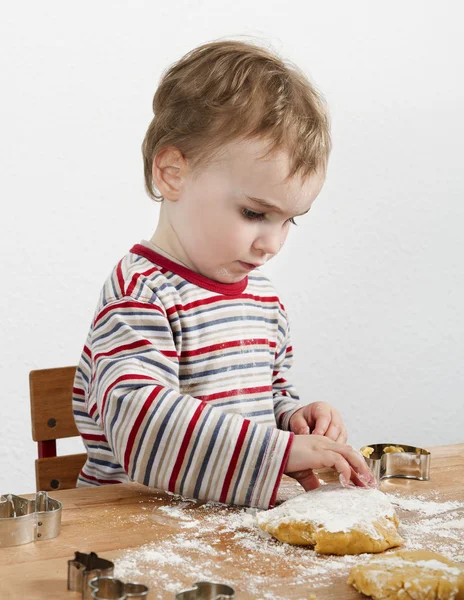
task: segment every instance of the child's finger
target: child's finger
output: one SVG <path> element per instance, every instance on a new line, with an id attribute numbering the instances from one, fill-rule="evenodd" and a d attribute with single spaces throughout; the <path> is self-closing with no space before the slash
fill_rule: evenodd
<path id="1" fill-rule="evenodd" d="M 334 462 L 333 466 L 336 471 L 340 474 L 340 481 L 344 481 L 348 482 L 351 478 L 351 468 L 349 464 L 345 458 L 340 454 L 335 453 L 333 461 Z"/>
<path id="2" fill-rule="evenodd" d="M 343 426 L 337 439 L 335 440 L 336 442 L 345 444 L 347 442 L 348 436 L 347 431 Z"/>
<path id="3" fill-rule="evenodd" d="M 306 491 L 317 489 L 321 485 L 317 477 L 311 469 L 294 473 L 290 473 L 289 475 L 297 480 L 304 489 Z"/>
<path id="4" fill-rule="evenodd" d="M 307 422 L 304 416 L 304 410 L 299 410 L 292 416 L 291 421 L 291 427 L 292 431 L 296 434 L 302 435 L 309 434 L 309 427 Z"/>
<path id="5" fill-rule="evenodd" d="M 326 437 L 334 441 L 337 441 L 341 431 L 340 427 L 332 421 L 325 434 L 325 438 Z"/>
<path id="6" fill-rule="evenodd" d="M 362 475 L 369 484 L 375 482 L 373 475 L 368 466 L 363 456 L 351 446 L 344 444 L 339 444 L 339 451 L 349 463 L 350 467 L 354 467 L 353 468 L 356 474 Z M 348 479 L 352 477 L 349 474 Z"/>
<path id="7" fill-rule="evenodd" d="M 323 415 L 317 416 L 315 425 L 312 434 L 316 435 L 320 435 L 325 436 L 326 432 L 329 427 L 331 420 L 330 416 L 326 414 L 321 414 Z"/>

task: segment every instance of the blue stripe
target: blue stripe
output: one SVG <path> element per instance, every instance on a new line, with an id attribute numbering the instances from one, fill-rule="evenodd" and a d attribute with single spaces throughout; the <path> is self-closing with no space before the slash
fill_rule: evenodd
<path id="1" fill-rule="evenodd" d="M 262 396 L 260 396 L 257 394 L 250 398 L 243 398 L 240 396 L 235 396 L 234 398 L 230 398 L 226 401 L 218 402 L 214 401 L 208 401 L 208 405 L 209 403 L 215 407 L 222 407 L 234 405 L 238 401 L 240 405 L 250 403 L 266 401 L 266 404 L 269 400 L 269 396 L 267 392 L 264 392 Z"/>
<path id="2" fill-rule="evenodd" d="M 132 464 L 131 478 L 133 479 L 135 471 L 137 467 L 139 456 L 141 451 L 145 449 L 144 446 L 144 440 L 145 440 L 152 421 L 155 415 L 159 410 L 162 405 L 163 400 L 168 394 L 170 390 L 166 390 L 164 394 L 160 396 L 160 392 L 156 395 L 154 407 L 152 403 L 146 423 L 141 435 L 140 439 L 141 441 L 138 445 L 136 451 Z"/>
<path id="3" fill-rule="evenodd" d="M 171 407 L 166 414 L 162 422 L 159 426 L 157 435 L 147 463 L 144 479 L 144 485 L 149 485 L 151 471 L 163 436 L 169 421 L 178 404 L 184 399 L 184 396 L 178 396 L 173 402 Z M 160 400 L 159 404 L 161 404 L 164 398 L 169 394 L 169 389 L 165 396 Z M 151 419 L 154 415 L 156 411 L 152 411 L 150 418 Z M 141 442 L 143 445 L 143 437 Z"/>
<path id="4" fill-rule="evenodd" d="M 253 473 L 247 492 L 245 500 L 245 505 L 250 505 L 251 498 L 253 491 L 262 463 L 264 454 L 269 443 L 271 432 L 269 428 L 268 428 L 265 434 L 258 457 L 256 461 L 255 466 Z"/>
<path id="5" fill-rule="evenodd" d="M 204 322 L 194 326 L 188 327 L 183 327 L 183 331 L 184 333 L 201 329 L 212 327 L 219 324 L 237 322 L 259 321 L 273 325 L 275 325 L 278 323 L 278 319 L 268 319 L 264 317 L 260 316 L 252 316 L 248 316 L 228 317 L 211 321 Z"/>
<path id="6" fill-rule="evenodd" d="M 195 435 L 195 439 L 194 444 L 190 453 L 187 465 L 184 472 L 179 489 L 179 492 L 182 496 L 184 488 L 186 479 L 188 475 L 191 476 L 191 471 L 190 471 L 193 460 L 194 455 L 199 442 L 202 438 L 202 433 L 205 426 L 211 415 L 211 411 L 203 411 L 204 417 L 197 434 Z"/>
<path id="7" fill-rule="evenodd" d="M 246 413 L 240 413 L 240 415 L 244 418 L 248 418 L 256 416 L 269 415 L 273 415 L 274 417 L 274 411 L 271 409 L 266 409 L 268 410 L 254 411 Z M 274 419 L 275 421 L 275 416 Z"/>
<path id="8" fill-rule="evenodd" d="M 249 302 L 251 301 L 246 302 L 238 298 L 235 304 L 233 301 L 225 302 L 218 296 L 217 305 L 209 305 L 202 309 L 198 310 L 198 307 L 194 307 L 189 309 L 184 309 L 184 313 L 186 318 L 190 317 L 194 318 L 198 315 L 229 308 L 234 309 L 238 307 L 250 307 L 256 310 L 270 310 L 275 311 L 277 302 L 274 304 L 267 303 L 257 306 L 256 301 L 255 303 Z M 193 314 L 189 314 L 191 310 Z"/>
<path id="9" fill-rule="evenodd" d="M 111 357 L 111 362 L 104 366 L 99 375 L 100 380 L 105 374 L 108 370 L 115 366 L 120 362 L 129 359 L 136 359 L 143 363 L 149 364 L 153 366 L 157 367 L 163 371 L 170 374 L 176 378 L 177 378 L 177 370 L 171 368 L 164 363 L 151 359 L 149 359 L 139 354 L 128 354 L 115 358 Z M 138 384 L 140 388 L 144 385 L 153 385 L 154 381 L 148 381 L 144 384 Z M 117 387 L 121 387 L 119 383 Z"/>
<path id="10" fill-rule="evenodd" d="M 186 374 L 179 377 L 180 380 L 194 379 L 202 377 L 206 377 L 220 373 L 240 370 L 245 369 L 252 369 L 260 367 L 265 367 L 270 364 L 267 362 L 252 362 L 247 364 L 231 365 L 221 368 L 217 369 L 213 369 L 206 371 L 202 371 L 198 373 Z"/>
<path id="11" fill-rule="evenodd" d="M 238 486 L 241 481 L 243 474 L 244 469 L 247 462 L 248 455 L 250 451 L 250 448 L 256 432 L 257 425 L 253 423 L 251 430 L 248 434 L 248 441 L 246 449 L 242 459 L 240 469 L 236 481 L 232 494 L 231 503 L 235 502 L 236 495 Z"/>
<path id="12" fill-rule="evenodd" d="M 94 463 L 100 465 L 108 466 L 114 469 L 118 469 L 124 472 L 124 470 L 121 465 L 117 463 L 113 463 L 109 461 L 106 461 L 99 459 L 89 457 L 87 460 L 89 461 L 87 462 Z"/>
<path id="13" fill-rule="evenodd" d="M 207 467 L 215 444 L 220 430 L 223 422 L 226 416 L 224 413 L 219 418 L 212 435 L 209 444 L 203 461 L 198 475 L 197 482 L 195 486 L 193 496 L 196 498 L 198 498 L 201 487 L 205 473 Z"/>
<path id="14" fill-rule="evenodd" d="M 237 351 L 228 352 L 223 354 L 206 355 L 202 358 L 196 360 L 192 360 L 188 357 L 181 358 L 180 363 L 181 367 L 184 365 L 189 366 L 201 363 L 206 363 L 208 362 L 240 355 L 252 354 L 254 355 L 259 353 L 269 355 L 269 347 L 267 346 L 261 349 L 255 349 L 247 351 L 241 350 L 242 346 L 241 345 Z"/>
<path id="15" fill-rule="evenodd" d="M 89 379 L 88 377 L 79 366 L 77 369 L 77 373 L 79 373 L 84 380 L 85 380 L 87 384 L 89 383 Z"/>
<path id="16" fill-rule="evenodd" d="M 128 316 L 134 316 L 139 317 L 141 314 L 155 318 L 165 320 L 167 317 L 160 312 L 149 309 L 145 310 L 141 308 L 139 310 L 135 310 L 131 309 L 129 312 L 127 309 L 121 308 L 123 309 L 109 311 L 103 320 L 99 321 L 98 325 L 95 326 L 94 330 L 95 332 L 106 325 L 113 317 L 118 316 L 123 316 L 124 318 Z M 127 327 L 133 327 L 127 323 L 124 323 Z M 169 331 L 168 327 L 164 326 L 164 330 Z"/>
<path id="17" fill-rule="evenodd" d="M 87 417 L 89 416 L 87 412 L 77 411 L 79 410 L 74 409 L 73 412 L 74 416 L 80 416 Z"/>

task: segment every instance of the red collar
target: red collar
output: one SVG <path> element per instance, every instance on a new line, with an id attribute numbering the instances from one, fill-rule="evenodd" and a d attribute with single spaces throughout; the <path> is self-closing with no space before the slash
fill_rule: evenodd
<path id="1" fill-rule="evenodd" d="M 248 277 L 246 276 L 240 281 L 228 284 L 215 281 L 191 270 L 161 255 L 142 244 L 136 244 L 131 248 L 130 252 L 140 255 L 157 265 L 182 277 L 188 281 L 200 287 L 220 294 L 232 296 L 241 294 L 246 288 L 248 284 Z"/>

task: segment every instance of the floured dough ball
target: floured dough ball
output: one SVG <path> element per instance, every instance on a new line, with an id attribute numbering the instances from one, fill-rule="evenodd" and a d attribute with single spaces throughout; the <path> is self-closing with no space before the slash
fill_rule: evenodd
<path id="1" fill-rule="evenodd" d="M 399 446 L 388 446 L 383 449 L 383 453 L 403 453 L 405 452 L 403 448 Z"/>
<path id="2" fill-rule="evenodd" d="M 363 446 L 360 451 L 363 456 L 367 458 L 369 458 L 372 453 L 374 452 L 374 448 L 373 448 L 369 446 Z"/>
<path id="3" fill-rule="evenodd" d="M 258 526 L 283 542 L 298 545 L 312 545 L 317 553 L 342 555 L 381 552 L 389 548 L 401 545 L 403 541 L 397 530 L 399 520 L 392 505 L 383 493 L 376 489 L 350 486 L 344 487 L 333 485 L 326 485 L 315 490 L 304 493 L 290 499 L 273 509 L 256 514 Z"/>
<path id="4" fill-rule="evenodd" d="M 352 568 L 347 582 L 355 587 L 358 591 L 377 600 L 464 600 L 464 568 L 439 554 L 424 550 L 398 551 L 372 560 L 364 564 Z"/>

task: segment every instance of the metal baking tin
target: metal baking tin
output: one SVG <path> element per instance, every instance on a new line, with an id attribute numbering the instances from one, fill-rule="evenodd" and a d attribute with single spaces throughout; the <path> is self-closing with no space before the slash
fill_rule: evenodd
<path id="1" fill-rule="evenodd" d="M 32 500 L 11 494 L 0 495 L 0 547 L 6 547 L 24 544 L 34 541 L 39 541 L 53 538 L 60 534 L 62 506 L 60 502 L 49 497 L 46 491 L 39 491 Z"/>
<path id="2" fill-rule="evenodd" d="M 369 447 L 375 449 L 369 458 L 364 457 L 376 480 L 379 484 L 382 479 L 397 478 L 414 479 L 422 481 L 426 481 L 430 479 L 430 467 L 431 457 L 430 452 L 422 448 L 398 443 L 383 443 L 363 446 L 363 448 Z M 384 449 L 390 446 L 401 447 L 405 452 L 393 452 L 385 453 Z"/>
<path id="3" fill-rule="evenodd" d="M 193 583 L 193 587 L 182 591 L 175 594 L 175 600 L 229 600 L 235 597 L 235 589 L 229 585 L 205 581 Z"/>

